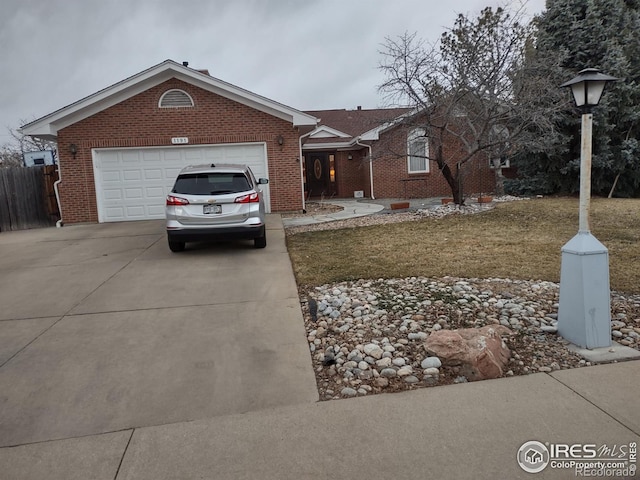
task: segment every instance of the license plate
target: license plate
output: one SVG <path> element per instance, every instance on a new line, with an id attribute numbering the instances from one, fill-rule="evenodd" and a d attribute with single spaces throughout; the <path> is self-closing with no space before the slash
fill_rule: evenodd
<path id="1" fill-rule="evenodd" d="M 221 205 L 213 204 L 206 204 L 204 205 L 203 206 L 203 213 L 206 214 L 220 214 L 222 211 L 222 207 Z"/>

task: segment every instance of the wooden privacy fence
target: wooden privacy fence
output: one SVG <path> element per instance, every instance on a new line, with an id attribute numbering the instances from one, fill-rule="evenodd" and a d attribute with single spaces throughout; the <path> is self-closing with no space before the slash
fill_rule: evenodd
<path id="1" fill-rule="evenodd" d="M 56 166 L 40 166 L 27 168 L 20 167 L 10 168 L 0 168 L 0 231 L 19 230 L 49 226 L 54 225 L 59 216 L 53 185 L 57 178 Z"/>

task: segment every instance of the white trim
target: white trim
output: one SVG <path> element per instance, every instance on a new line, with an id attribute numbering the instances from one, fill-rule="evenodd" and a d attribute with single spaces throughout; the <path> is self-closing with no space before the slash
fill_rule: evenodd
<path id="1" fill-rule="evenodd" d="M 303 138 L 307 137 L 311 132 L 298 136 L 299 146 L 299 155 L 298 162 L 299 160 L 300 178 L 301 191 L 302 201 L 302 211 L 305 212 L 306 210 L 305 187 L 304 166 L 305 158 L 303 152 L 303 147 L 302 142 Z"/>
<path id="2" fill-rule="evenodd" d="M 126 150 L 139 150 L 143 149 L 147 150 L 156 149 L 163 149 L 180 148 L 178 149 L 191 148 L 217 147 L 259 145 L 263 145 L 266 151 L 267 144 L 263 141 L 255 141 L 253 142 L 246 142 L 224 143 L 206 144 L 174 145 L 135 146 L 131 147 L 102 147 L 92 148 L 92 151 Z"/>
<path id="3" fill-rule="evenodd" d="M 21 127 L 19 131 L 23 134 L 41 138 L 56 139 L 58 130 L 73 124 L 164 82 L 172 78 L 176 78 L 190 84 L 242 104 L 290 122 L 295 126 L 317 126 L 318 118 L 254 93 L 184 66 L 172 60 L 167 60 L 106 88 Z"/>
<path id="4" fill-rule="evenodd" d="M 161 96 L 158 102 L 158 108 L 187 108 L 194 107 L 195 103 L 193 99 L 189 93 L 181 89 L 173 88 L 172 89 L 166 90 Z M 190 105 L 182 105 L 178 106 L 174 105 L 162 105 L 163 101 L 168 94 L 174 92 L 179 92 L 183 94 L 190 99 Z"/>
<path id="5" fill-rule="evenodd" d="M 379 140 L 379 135 L 381 131 L 385 128 L 384 126 L 380 126 L 368 131 L 363 133 L 360 137 L 360 140 L 365 141 L 375 141 Z"/>
<path id="6" fill-rule="evenodd" d="M 368 148 L 369 152 L 368 160 L 369 164 L 370 186 L 370 196 L 373 201 L 375 199 L 374 190 L 374 179 L 372 150 L 372 146 L 370 145 L 360 143 L 361 138 L 359 137 L 355 139 L 356 146 L 357 145 Z"/>
<path id="7" fill-rule="evenodd" d="M 355 144 L 353 140 L 349 142 L 338 142 L 316 143 L 306 143 L 302 145 L 303 151 L 322 150 L 331 150 L 338 149 L 336 150 L 345 149 L 353 149 Z"/>
<path id="8" fill-rule="evenodd" d="M 426 134 L 426 129 L 417 127 L 410 130 L 407 136 L 407 168 L 408 174 L 429 173 L 429 161 L 428 157 L 429 153 L 429 140 Z M 425 169 L 415 170 L 411 168 L 412 158 L 412 143 L 420 139 L 424 139 L 424 151 L 414 157 L 418 160 L 424 160 Z"/>
<path id="9" fill-rule="evenodd" d="M 361 142 L 362 141 L 375 141 L 379 140 L 380 134 L 389 129 L 395 126 L 406 118 L 410 117 L 416 114 L 420 109 L 416 108 L 408 112 L 399 116 L 393 120 L 385 123 L 361 134 L 359 138 Z"/>
<path id="10" fill-rule="evenodd" d="M 327 126 L 326 125 L 322 125 L 313 130 L 308 136 L 310 138 L 331 138 L 335 137 L 346 138 L 351 138 L 352 136 L 348 134 Z"/>

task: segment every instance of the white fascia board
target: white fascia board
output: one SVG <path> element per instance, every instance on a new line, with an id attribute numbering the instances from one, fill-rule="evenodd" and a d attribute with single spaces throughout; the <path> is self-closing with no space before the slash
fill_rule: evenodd
<path id="1" fill-rule="evenodd" d="M 58 130 L 73 124 L 147 90 L 174 77 L 209 91 L 290 122 L 295 126 L 316 126 L 319 119 L 300 111 L 286 106 L 187 67 L 170 60 L 166 61 L 115 84 L 21 127 L 23 134 L 44 138 L 56 138 Z"/>
<path id="2" fill-rule="evenodd" d="M 400 118 L 394 120 L 390 122 L 387 122 L 370 130 L 365 132 L 358 137 L 360 141 L 375 141 L 379 140 L 379 135 L 386 130 L 394 125 L 399 122 L 402 117 L 398 117 Z"/>
<path id="3" fill-rule="evenodd" d="M 363 133 L 363 134 L 357 138 L 361 141 L 375 141 L 379 140 L 379 134 L 383 127 L 376 127 L 376 128 Z"/>
<path id="4" fill-rule="evenodd" d="M 399 123 L 405 119 L 414 115 L 420 111 L 416 108 L 402 115 L 389 122 L 387 122 L 364 133 L 359 137 L 360 141 L 375 141 L 379 140 L 379 135 L 385 131 L 395 126 Z"/>
<path id="5" fill-rule="evenodd" d="M 314 130 L 308 134 L 309 138 L 330 138 L 334 137 L 345 138 L 350 138 L 353 136 L 346 133 L 340 131 L 336 129 L 323 125 Z"/>
<path id="6" fill-rule="evenodd" d="M 163 63 L 95 93 L 32 122 L 23 126 L 22 130 L 24 134 L 39 137 L 46 135 L 57 135 L 58 130 L 66 127 L 119 103 L 169 79 L 173 76 L 169 70 L 163 68 L 168 62 Z"/>
<path id="7" fill-rule="evenodd" d="M 17 129 L 19 134 L 33 136 L 45 140 L 52 141 L 56 141 L 57 137 L 57 130 L 53 130 L 51 124 L 44 125 L 41 129 L 31 128 L 31 123 Z"/>
<path id="8" fill-rule="evenodd" d="M 343 142 L 321 143 L 306 143 L 302 145 L 303 151 L 320 150 L 331 150 L 352 149 L 355 145 L 354 140 L 349 142 Z"/>

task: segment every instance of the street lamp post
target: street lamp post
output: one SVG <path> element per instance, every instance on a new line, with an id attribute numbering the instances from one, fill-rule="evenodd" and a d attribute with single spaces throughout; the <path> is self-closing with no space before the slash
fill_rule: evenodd
<path id="1" fill-rule="evenodd" d="M 587 349 L 611 346 L 611 321 L 608 249 L 591 234 L 589 218 L 591 191 L 592 121 L 592 108 L 598 104 L 606 84 L 618 79 L 601 73 L 596 69 L 589 68 L 581 71 L 577 77 L 565 83 L 560 87 L 570 87 L 576 104 L 582 111 L 579 225 L 579 233 L 562 247 L 562 253 L 558 325 L 558 333 L 572 343 Z"/>

